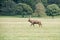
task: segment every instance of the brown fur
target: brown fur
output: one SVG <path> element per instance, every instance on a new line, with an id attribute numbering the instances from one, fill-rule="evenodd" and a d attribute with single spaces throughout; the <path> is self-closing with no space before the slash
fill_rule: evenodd
<path id="1" fill-rule="evenodd" d="M 38 24 L 40 28 L 40 26 L 42 26 L 41 22 L 37 20 L 33 20 L 29 19 L 28 22 L 32 23 L 30 24 L 34 26 L 34 24 Z"/>

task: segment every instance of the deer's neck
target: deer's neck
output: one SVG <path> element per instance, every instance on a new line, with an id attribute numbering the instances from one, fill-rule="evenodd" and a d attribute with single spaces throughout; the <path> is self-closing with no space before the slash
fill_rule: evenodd
<path id="1" fill-rule="evenodd" d="M 27 20 L 30 22 L 31 22 L 31 19 Z"/>

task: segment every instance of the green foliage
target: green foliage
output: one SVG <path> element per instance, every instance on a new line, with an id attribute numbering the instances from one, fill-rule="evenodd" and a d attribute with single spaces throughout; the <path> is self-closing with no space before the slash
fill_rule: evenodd
<path id="1" fill-rule="evenodd" d="M 44 5 L 41 3 L 40 3 L 36 4 L 35 14 L 36 12 L 37 14 L 35 15 L 40 16 L 46 16 L 45 11 L 46 11 Z"/>
<path id="2" fill-rule="evenodd" d="M 22 15 L 24 18 L 24 15 L 31 15 L 33 12 L 32 8 L 28 5 L 23 3 L 20 3 L 16 5 L 16 8 L 15 8 L 18 15 Z"/>
<path id="3" fill-rule="evenodd" d="M 39 2 L 41 2 L 41 0 L 13 0 L 17 3 L 25 3 L 31 6 L 34 12 L 35 8 L 35 5 Z"/>
<path id="4" fill-rule="evenodd" d="M 41 2 L 44 4 L 45 8 L 48 4 L 48 0 L 41 0 Z"/>
<path id="5" fill-rule="evenodd" d="M 49 11 L 48 15 L 53 16 L 55 16 L 59 14 L 60 12 L 60 7 L 59 9 L 58 5 L 54 4 L 50 5 L 47 6 L 48 10 L 48 13 Z"/>
<path id="6" fill-rule="evenodd" d="M 48 4 L 54 4 L 52 3 L 56 4 L 60 4 L 60 0 L 48 0 Z"/>
<path id="7" fill-rule="evenodd" d="M 24 18 L 24 14 L 25 16 L 30 15 L 40 16 L 44 16 L 46 15 L 45 11 L 46 13 L 47 11 L 47 15 L 52 16 L 60 15 L 60 7 L 59 9 L 60 5 L 60 0 L 0 0 L 0 15 L 22 15 Z M 59 7 L 58 8 L 58 6 L 59 6 Z"/>
<path id="8" fill-rule="evenodd" d="M 16 2 L 10 1 L 4 1 L 2 5 L 1 11 L 3 12 L 0 14 L 1 15 L 15 15 L 15 8 L 14 8 L 16 4 L 14 3 Z"/>

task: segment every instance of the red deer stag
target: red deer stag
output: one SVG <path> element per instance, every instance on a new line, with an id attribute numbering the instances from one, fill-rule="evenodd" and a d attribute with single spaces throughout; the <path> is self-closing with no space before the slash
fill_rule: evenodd
<path id="1" fill-rule="evenodd" d="M 29 18 L 28 22 L 32 23 L 30 24 L 34 26 L 34 24 L 38 24 L 40 28 L 40 26 L 42 26 L 41 22 L 37 20 L 32 20 Z"/>

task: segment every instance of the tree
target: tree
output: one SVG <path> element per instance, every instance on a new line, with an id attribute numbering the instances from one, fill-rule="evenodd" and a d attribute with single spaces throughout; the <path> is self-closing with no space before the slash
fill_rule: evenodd
<path id="1" fill-rule="evenodd" d="M 38 3 L 37 5 L 36 3 L 36 7 L 35 12 L 37 16 L 42 16 L 40 17 L 45 16 L 46 16 L 45 11 L 46 11 L 44 5 L 42 3 Z"/>
<path id="2" fill-rule="evenodd" d="M 24 3 L 30 5 L 34 12 L 35 8 L 35 5 L 39 2 L 41 2 L 41 0 L 13 0 L 17 3 Z"/>
<path id="3" fill-rule="evenodd" d="M 1 15 L 15 15 L 15 8 L 14 8 L 16 4 L 14 4 L 16 3 L 10 0 L 5 0 L 7 1 L 3 1 L 1 11 L 2 11 Z"/>
<path id="4" fill-rule="evenodd" d="M 48 11 L 47 9 L 48 13 L 48 15 L 53 17 L 51 18 L 54 18 L 54 16 L 58 15 L 60 10 L 60 8 L 57 6 L 59 5 L 53 4 L 49 5 L 47 7 Z"/>
<path id="5" fill-rule="evenodd" d="M 60 0 L 48 0 L 48 4 L 60 4 Z"/>
<path id="6" fill-rule="evenodd" d="M 33 11 L 31 7 L 29 5 L 22 3 L 18 3 L 16 7 L 16 11 L 18 15 L 22 15 L 23 18 L 24 16 L 25 15 L 32 15 Z"/>
<path id="7" fill-rule="evenodd" d="M 45 7 L 48 5 L 48 0 L 41 0 L 41 1 Z"/>

